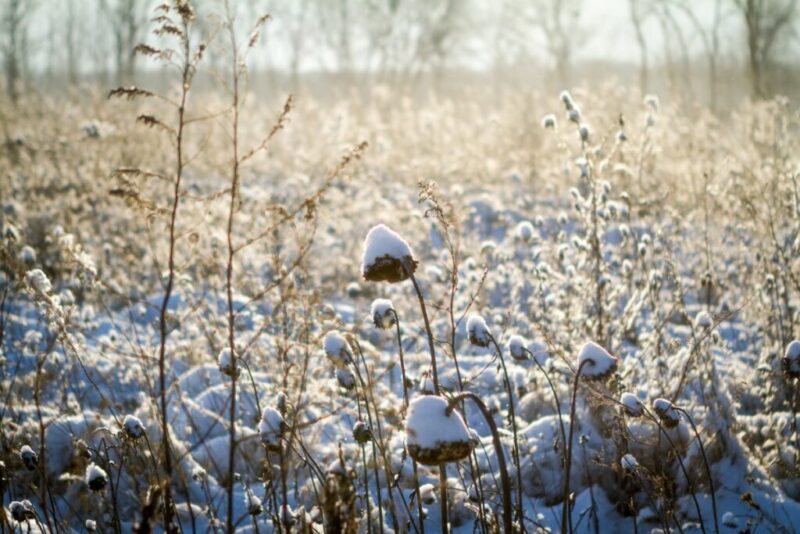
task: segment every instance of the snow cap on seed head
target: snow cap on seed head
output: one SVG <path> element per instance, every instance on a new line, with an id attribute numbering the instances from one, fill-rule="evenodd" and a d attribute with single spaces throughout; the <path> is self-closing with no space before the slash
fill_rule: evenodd
<path id="1" fill-rule="evenodd" d="M 398 234 L 383 224 L 379 224 L 369 231 L 364 242 L 361 270 L 363 278 L 367 281 L 396 283 L 408 279 L 415 271 L 418 263 L 415 259 L 408 243 Z"/>
<path id="2" fill-rule="evenodd" d="M 372 302 L 371 311 L 374 325 L 380 329 L 388 329 L 393 327 L 396 323 L 396 313 L 391 301 L 387 299 L 376 299 Z"/>
<path id="3" fill-rule="evenodd" d="M 220 372 L 228 376 L 233 377 L 234 371 L 231 355 L 230 347 L 225 347 L 218 353 L 217 361 Z M 238 377 L 241 371 L 239 368 L 237 363 L 235 372 Z"/>
<path id="4" fill-rule="evenodd" d="M 21 501 L 13 501 L 9 503 L 9 510 L 13 519 L 18 522 L 22 523 L 36 518 L 36 512 L 34 506 L 29 500 L 26 499 Z"/>
<path id="5" fill-rule="evenodd" d="M 323 347 L 326 355 L 332 362 L 335 366 L 340 368 L 345 367 L 352 361 L 352 357 L 348 343 L 344 336 L 337 331 L 330 331 L 325 335 L 323 342 Z"/>
<path id="6" fill-rule="evenodd" d="M 467 331 L 470 343 L 480 347 L 488 347 L 491 341 L 491 333 L 488 326 L 482 316 L 475 314 L 471 314 L 467 321 Z"/>
<path id="7" fill-rule="evenodd" d="M 123 429 L 126 436 L 131 439 L 137 439 L 143 436 L 145 432 L 144 426 L 141 420 L 135 416 L 129 414 L 125 416 L 123 423 Z"/>
<path id="8" fill-rule="evenodd" d="M 336 372 L 336 376 L 339 386 L 348 391 L 352 390 L 355 386 L 355 377 L 349 369 L 345 368 L 338 368 Z"/>
<path id="9" fill-rule="evenodd" d="M 669 400 L 662 398 L 658 398 L 653 401 L 653 410 L 659 418 L 664 426 L 668 428 L 674 428 L 680 423 L 680 413 L 677 407 Z"/>
<path id="10" fill-rule="evenodd" d="M 100 491 L 104 489 L 108 481 L 108 476 L 105 471 L 94 463 L 90 463 L 87 467 L 85 477 L 88 487 L 93 491 Z"/>
<path id="11" fill-rule="evenodd" d="M 414 399 L 410 404 L 405 424 L 407 448 L 411 457 L 421 464 L 426 465 L 438 465 L 443 463 L 460 461 L 468 456 L 473 446 L 469 430 L 460 414 L 454 410 L 448 412 L 449 403 L 444 397 L 433 395 L 423 395 Z"/>
<path id="12" fill-rule="evenodd" d="M 794 340 L 789 343 L 786 349 L 784 357 L 782 359 L 782 365 L 785 375 L 790 378 L 800 378 L 800 340 Z"/>
<path id="13" fill-rule="evenodd" d="M 629 392 L 626 392 L 622 394 L 620 401 L 626 414 L 630 417 L 640 417 L 643 413 L 643 405 L 637 396 Z"/>
<path id="14" fill-rule="evenodd" d="M 602 346 L 590 341 L 585 344 L 578 355 L 578 362 L 579 369 L 582 365 L 581 376 L 591 379 L 596 379 L 601 380 L 609 377 L 617 370 L 618 364 L 618 359 L 606 351 Z"/>
<path id="15" fill-rule="evenodd" d="M 262 502 L 260 498 L 248 487 L 245 492 L 245 496 L 244 500 L 248 513 L 253 516 L 257 516 L 261 514 L 264 510 Z"/>
<path id="16" fill-rule="evenodd" d="M 286 427 L 283 417 L 274 407 L 266 407 L 263 412 L 258 428 L 262 442 L 268 450 L 275 451 L 280 450 L 280 442 Z"/>
<path id="17" fill-rule="evenodd" d="M 27 470 L 32 471 L 36 470 L 38 466 L 39 461 L 38 454 L 28 445 L 23 445 L 19 452 L 20 457 Z"/>
<path id="18" fill-rule="evenodd" d="M 508 345 L 509 352 L 514 359 L 522 361 L 528 359 L 528 352 L 526 347 L 527 343 L 524 337 L 520 335 L 514 335 L 509 338 Z"/>
<path id="19" fill-rule="evenodd" d="M 706 310 L 700 310 L 695 317 L 694 323 L 695 327 L 702 330 L 706 330 L 712 327 L 713 321 L 711 316 Z"/>
<path id="20" fill-rule="evenodd" d="M 621 459 L 620 463 L 623 470 L 628 471 L 632 471 L 636 469 L 639 465 L 637 459 L 631 454 L 629 453 L 624 455 Z"/>

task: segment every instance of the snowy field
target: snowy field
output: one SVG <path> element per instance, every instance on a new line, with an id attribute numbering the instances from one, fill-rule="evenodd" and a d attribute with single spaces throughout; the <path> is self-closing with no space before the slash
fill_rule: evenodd
<path id="1" fill-rule="evenodd" d="M 243 107 L 240 151 L 232 157 L 227 123 L 200 127 L 176 142 L 163 142 L 177 128 L 135 126 L 131 118 L 150 112 L 175 120 L 155 103 L 70 104 L 37 114 L 22 111 L 10 125 L 2 154 L 0 270 L 0 480 L 2 532 L 226 532 L 440 532 L 445 513 L 453 532 L 800 532 L 800 392 L 800 200 L 796 111 L 781 99 L 735 110 L 722 121 L 701 110 L 690 112 L 620 89 L 554 94 L 515 93 L 487 117 L 479 102 L 443 99 L 398 105 L 383 92 L 328 107 L 312 99 L 281 105 Z M 278 124 L 270 145 L 258 145 L 267 124 Z M 175 170 L 177 145 L 190 154 Z M 193 117 L 216 103 L 196 101 Z"/>

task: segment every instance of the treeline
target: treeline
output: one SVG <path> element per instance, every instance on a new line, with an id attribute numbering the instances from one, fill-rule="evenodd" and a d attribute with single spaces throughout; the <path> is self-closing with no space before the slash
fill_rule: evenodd
<path id="1" fill-rule="evenodd" d="M 672 87 L 685 83 L 703 70 L 709 99 L 712 103 L 721 83 L 727 83 L 730 71 L 737 69 L 751 96 L 761 99 L 779 91 L 780 71 L 796 64 L 798 0 L 617 0 L 613 7 L 616 20 L 588 20 L 588 0 L 267 0 L 258 2 L 229 1 L 241 20 L 255 20 L 265 12 L 273 17 L 255 55 L 251 56 L 253 70 L 272 70 L 295 80 L 303 73 L 367 72 L 391 81 L 412 80 L 418 76 L 464 69 L 498 70 L 544 64 L 557 86 L 566 87 L 574 80 L 580 55 L 598 43 L 597 28 L 610 23 L 628 24 L 631 56 L 637 58 L 637 82 L 644 93 L 650 89 L 655 71 L 665 72 Z M 133 52 L 137 44 L 153 39 L 146 31 L 160 2 L 152 0 L 0 0 L 0 50 L 6 93 L 13 99 L 33 80 L 62 84 L 98 79 L 110 84 L 131 83 L 137 72 L 153 66 Z M 205 35 L 214 35 L 224 23 L 225 0 L 192 0 L 197 12 L 203 14 L 196 27 Z"/>

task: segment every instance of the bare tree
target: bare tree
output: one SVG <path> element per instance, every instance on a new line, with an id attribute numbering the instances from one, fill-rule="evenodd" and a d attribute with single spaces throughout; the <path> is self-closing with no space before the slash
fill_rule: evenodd
<path id="1" fill-rule="evenodd" d="M 75 0 L 66 0 L 65 5 L 66 14 L 64 20 L 64 48 L 66 56 L 66 64 L 67 78 L 70 84 L 74 84 L 78 81 L 79 63 L 80 59 L 79 55 L 81 48 L 80 44 L 81 28 L 79 28 L 80 19 L 77 8 L 75 4 Z"/>
<path id="2" fill-rule="evenodd" d="M 717 108 L 718 90 L 718 74 L 721 51 L 720 40 L 720 34 L 726 14 L 723 8 L 723 0 L 714 0 L 714 6 L 713 17 L 708 25 L 702 23 L 695 12 L 686 0 L 672 0 L 671 5 L 686 16 L 693 28 L 696 35 L 700 37 L 708 65 L 708 97 L 710 108 L 715 112 Z"/>
<path id="3" fill-rule="evenodd" d="M 684 28 L 676 19 L 669 2 L 660 2 L 655 5 L 655 13 L 661 26 L 664 39 L 664 52 L 666 60 L 666 68 L 668 76 L 670 89 L 682 94 L 686 89 L 691 97 L 692 89 L 692 83 L 689 47 L 684 34 Z M 678 54 L 673 53 L 677 50 Z"/>
<path id="4" fill-rule="evenodd" d="M 649 14 L 649 4 L 644 0 L 629 0 L 629 9 L 630 19 L 635 31 L 636 40 L 639 51 L 639 83 L 641 93 L 647 93 L 649 82 L 648 54 L 647 41 L 644 29 L 644 23 Z"/>
<path id="5" fill-rule="evenodd" d="M 773 61 L 777 43 L 788 34 L 797 15 L 797 0 L 733 0 L 742 17 L 746 30 L 749 75 L 751 83 L 751 92 L 753 97 L 760 98 L 768 94 L 766 71 Z"/>
<path id="6" fill-rule="evenodd" d="M 545 48 L 554 64 L 558 81 L 561 87 L 568 87 L 571 81 L 572 71 L 572 63 L 575 53 L 587 42 L 586 33 L 581 30 L 580 23 L 582 12 L 582 0 L 536 0 L 534 7 L 533 23 L 543 32 L 545 39 Z"/>
<path id="7" fill-rule="evenodd" d="M 108 21 L 114 38 L 115 52 L 115 63 L 117 80 L 120 84 L 128 82 L 133 79 L 135 69 L 136 55 L 133 51 L 138 42 L 145 19 L 144 14 L 145 0 L 99 0 L 101 9 Z"/>
<path id="8" fill-rule="evenodd" d="M 27 48 L 28 22 L 31 14 L 35 8 L 35 2 L 28 0 L 1 0 L 0 23 L 0 53 L 2 53 L 3 66 L 5 77 L 7 93 L 14 102 L 19 96 L 19 85 L 27 60 Z"/>

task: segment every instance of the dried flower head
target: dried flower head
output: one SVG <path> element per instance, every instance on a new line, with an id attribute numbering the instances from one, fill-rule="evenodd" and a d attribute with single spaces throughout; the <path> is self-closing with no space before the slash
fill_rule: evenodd
<path id="1" fill-rule="evenodd" d="M 628 392 L 622 394 L 620 401 L 623 407 L 625 414 L 630 417 L 639 417 L 643 415 L 644 407 L 642 403 L 637 396 Z"/>
<path id="2" fill-rule="evenodd" d="M 371 309 L 371 313 L 374 325 L 380 329 L 389 329 L 396 325 L 396 312 L 391 301 L 387 299 L 376 299 L 372 302 Z"/>
<path id="3" fill-rule="evenodd" d="M 108 476 L 105 471 L 94 463 L 90 463 L 86 468 L 85 479 L 90 490 L 97 492 L 102 491 L 106 486 L 108 482 Z"/>
<path id="4" fill-rule="evenodd" d="M 22 461 L 27 470 L 31 471 L 35 471 L 37 469 L 39 462 L 38 454 L 28 445 L 25 445 L 20 448 L 19 454 Z"/>
<path id="5" fill-rule="evenodd" d="M 470 343 L 479 347 L 488 347 L 491 342 L 491 333 L 488 326 L 482 316 L 475 314 L 471 314 L 468 319 L 466 327 Z"/>
<path id="6" fill-rule="evenodd" d="M 448 412 L 448 402 L 445 398 L 434 395 L 422 395 L 410 402 L 408 415 L 405 423 L 407 446 L 410 455 L 419 463 L 425 465 L 438 465 L 443 463 L 460 461 L 468 456 L 473 446 L 469 430 L 460 414 L 455 410 Z"/>
<path id="7" fill-rule="evenodd" d="M 330 331 L 325 335 L 323 342 L 324 352 L 328 358 L 336 367 L 341 368 L 345 367 L 353 361 L 349 345 L 345 337 L 337 331 Z"/>
<path id="8" fill-rule="evenodd" d="M 368 281 L 396 283 L 408 279 L 415 271 L 418 263 L 414 258 L 410 247 L 404 239 L 385 225 L 379 224 L 369 231 L 365 240 L 361 269 L 363 278 Z"/>
<path id="9" fill-rule="evenodd" d="M 280 451 L 281 439 L 286 429 L 286 424 L 282 416 L 279 411 L 271 407 L 266 407 L 263 412 L 258 428 L 261 440 L 265 447 L 270 451 Z"/>
<path id="10" fill-rule="evenodd" d="M 132 415 L 129 414 L 125 416 L 123 423 L 123 429 L 126 437 L 134 440 L 142 437 L 145 433 L 144 425 L 140 419 Z"/>
<path id="11" fill-rule="evenodd" d="M 654 399 L 653 406 L 653 410 L 659 418 L 664 426 L 668 428 L 674 428 L 680 423 L 680 412 L 674 404 L 668 400 L 663 398 Z"/>
<path id="12" fill-rule="evenodd" d="M 20 523 L 35 519 L 36 517 L 35 509 L 32 503 L 28 499 L 20 501 L 12 501 L 9 505 L 9 510 L 13 519 Z"/>
<path id="13" fill-rule="evenodd" d="M 527 359 L 528 355 L 526 346 L 527 344 L 526 340 L 520 335 L 514 335 L 509 338 L 508 345 L 509 352 L 512 357 L 516 360 L 522 361 Z"/>
<path id="14" fill-rule="evenodd" d="M 370 442 L 372 438 L 372 433 L 368 425 L 364 421 L 358 420 L 354 425 L 352 431 L 353 436 L 356 442 L 363 445 Z"/>
<path id="15" fill-rule="evenodd" d="M 225 347 L 218 353 L 217 362 L 220 372 L 227 376 L 232 377 L 234 373 L 234 365 L 232 361 L 230 347 Z M 237 376 L 242 372 L 238 365 L 238 361 L 237 360 L 235 372 Z"/>
<path id="16" fill-rule="evenodd" d="M 794 340 L 788 344 L 783 358 L 782 359 L 782 367 L 785 375 L 791 379 L 800 379 L 800 340 Z"/>
<path id="17" fill-rule="evenodd" d="M 581 377 L 597 380 L 603 380 L 609 377 L 615 373 L 618 367 L 618 359 L 610 354 L 604 348 L 597 344 L 590 341 L 585 344 L 578 355 L 578 365 L 581 370 Z"/>

